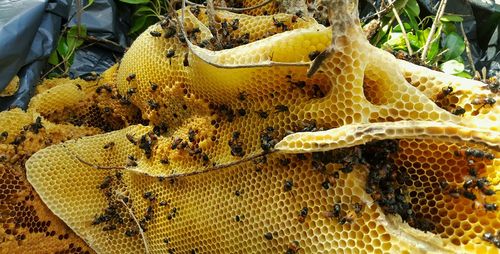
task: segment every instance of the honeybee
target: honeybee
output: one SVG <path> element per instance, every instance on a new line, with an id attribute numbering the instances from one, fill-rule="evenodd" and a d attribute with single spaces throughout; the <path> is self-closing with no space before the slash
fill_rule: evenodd
<path id="1" fill-rule="evenodd" d="M 473 99 L 471 102 L 471 104 L 476 105 L 482 105 L 481 107 L 488 105 L 493 106 L 496 102 L 496 100 L 494 98 L 490 97 L 480 97 Z"/>
<path id="2" fill-rule="evenodd" d="M 273 24 L 277 27 L 275 28 L 280 28 L 283 30 L 281 31 L 286 31 L 288 30 L 288 26 L 285 24 L 284 23 L 284 22 L 276 20 L 273 16 Z"/>
<path id="3" fill-rule="evenodd" d="M 442 100 L 443 99 L 447 96 L 451 94 L 454 90 L 453 87 L 449 86 L 445 87 L 443 87 L 441 91 L 436 97 L 436 101 Z"/>
<path id="4" fill-rule="evenodd" d="M 491 108 L 496 102 L 496 101 L 494 98 L 490 97 L 480 97 L 473 99 L 471 102 L 471 104 L 476 105 L 482 105 L 474 111 L 474 113 L 478 113 L 480 109 L 487 105 L 490 105 Z"/>
<path id="5" fill-rule="evenodd" d="M 266 119 L 268 117 L 269 113 L 263 110 L 260 110 L 256 112 L 261 118 Z"/>
<path id="6" fill-rule="evenodd" d="M 301 248 L 300 249 L 299 242 L 297 241 L 293 241 L 293 242 L 289 244 L 286 252 L 284 253 L 289 254 L 294 254 L 298 252 Z"/>
<path id="7" fill-rule="evenodd" d="M 332 211 L 323 212 L 322 215 L 327 218 L 336 218 L 338 219 L 341 215 L 341 205 L 339 204 L 335 204 Z"/>
<path id="8" fill-rule="evenodd" d="M 485 158 L 489 160 L 493 160 L 495 157 L 493 154 L 486 152 L 483 151 L 478 149 L 467 148 L 465 149 L 461 149 L 454 152 L 455 156 L 468 157 L 473 157 L 481 159 L 481 158 Z"/>
<path id="9" fill-rule="evenodd" d="M 135 73 L 131 73 L 127 76 L 126 81 L 129 82 L 130 82 L 136 78 L 136 74 Z"/>
<path id="10" fill-rule="evenodd" d="M 173 49 L 169 49 L 166 54 L 167 59 L 169 59 L 169 63 L 171 66 L 171 60 L 174 56 L 175 58 L 175 50 Z"/>
<path id="11" fill-rule="evenodd" d="M 497 209 L 497 204 L 493 203 L 485 203 L 484 206 L 485 210 L 488 211 L 496 211 Z"/>
<path id="12" fill-rule="evenodd" d="M 111 183 L 112 179 L 110 176 L 106 176 L 103 181 L 99 186 L 100 189 L 104 189 L 109 187 Z"/>
<path id="13" fill-rule="evenodd" d="M 313 61 L 320 53 L 321 52 L 316 50 L 311 52 L 310 52 L 308 56 L 311 61 Z"/>
<path id="14" fill-rule="evenodd" d="M 150 85 L 152 91 L 156 91 L 158 87 L 158 84 L 157 84 L 153 82 L 149 81 Z"/>
<path id="15" fill-rule="evenodd" d="M 277 113 L 281 112 L 285 112 L 289 111 L 289 108 L 285 105 L 280 105 L 282 104 L 275 106 L 276 112 Z"/>
<path id="16" fill-rule="evenodd" d="M 351 223 L 352 223 L 357 216 L 356 212 L 352 210 L 349 210 L 344 217 L 341 218 L 340 223 L 340 224 Z"/>
<path id="17" fill-rule="evenodd" d="M 150 35 L 154 37 L 161 37 L 162 35 L 162 33 L 157 31 L 150 31 Z"/>
<path id="18" fill-rule="evenodd" d="M 266 232 L 264 235 L 265 239 L 269 241 L 273 239 L 273 234 L 270 232 Z"/>
<path id="19" fill-rule="evenodd" d="M 159 108 L 159 104 L 153 100 L 148 100 L 148 104 L 152 110 L 157 110 Z"/>
<path id="20" fill-rule="evenodd" d="M 169 49 L 166 54 L 167 59 L 168 58 L 171 58 L 175 56 L 175 50 L 173 49 Z"/>
<path id="21" fill-rule="evenodd" d="M 466 110 L 463 108 L 459 106 L 451 112 L 453 114 L 458 116 L 462 115 L 466 113 Z"/>
<path id="22" fill-rule="evenodd" d="M 103 149 L 110 149 L 114 147 L 115 146 L 115 142 L 111 141 L 112 142 L 106 143 L 103 147 Z"/>
<path id="23" fill-rule="evenodd" d="M 136 230 L 130 230 L 130 229 L 126 231 L 125 234 L 127 237 L 132 237 L 138 234 L 138 231 Z"/>
<path id="24" fill-rule="evenodd" d="M 134 145 L 138 144 L 136 143 L 138 142 L 134 139 L 133 135 L 129 134 L 126 134 L 126 137 L 129 141 L 130 142 Z"/>
<path id="25" fill-rule="evenodd" d="M 284 191 L 287 192 L 292 190 L 293 186 L 293 181 L 291 180 L 286 180 L 284 184 Z"/>
<path id="26" fill-rule="evenodd" d="M 308 209 L 309 211 L 308 207 L 304 207 L 300 210 L 299 215 L 299 219 L 298 217 L 299 222 L 303 223 L 305 220 L 308 214 Z"/>

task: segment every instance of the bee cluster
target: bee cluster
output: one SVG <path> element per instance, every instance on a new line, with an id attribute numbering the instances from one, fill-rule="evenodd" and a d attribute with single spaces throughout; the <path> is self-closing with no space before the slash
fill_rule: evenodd
<path id="1" fill-rule="evenodd" d="M 91 223 L 92 226 L 102 226 L 102 231 L 112 231 L 126 228 L 129 222 L 129 218 L 122 215 L 125 211 L 121 203 L 122 202 L 129 205 L 131 204 L 131 200 L 126 196 L 118 194 L 115 190 L 117 190 L 122 183 L 122 174 L 119 170 L 113 175 L 109 175 L 105 176 L 101 183 L 97 187 L 103 194 L 106 199 L 108 204 L 106 208 L 103 209 L 103 213 L 95 216 Z M 129 230 L 125 230 L 124 232 L 126 235 Z"/>
<path id="2" fill-rule="evenodd" d="M 438 106 L 443 108 L 449 111 L 453 114 L 458 116 L 462 116 L 467 112 L 465 108 L 456 104 L 452 102 L 452 97 L 455 93 L 460 94 L 461 91 L 458 91 L 450 85 L 442 88 L 440 92 L 436 96 L 434 101 Z M 481 95 L 473 97 L 472 99 L 466 102 L 475 107 L 475 108 L 471 113 L 471 115 L 478 115 L 485 106 L 492 107 L 497 103 L 496 99 L 494 98 L 495 92 L 492 91 L 492 95 Z"/>
<path id="3" fill-rule="evenodd" d="M 468 173 L 465 177 L 461 187 L 451 185 L 444 179 L 440 180 L 439 185 L 443 192 L 454 198 L 458 198 L 463 197 L 469 200 L 473 201 L 473 207 L 479 209 L 485 210 L 487 212 L 497 211 L 497 203 L 489 203 L 485 201 L 486 197 L 495 195 L 497 193 L 492 189 L 490 187 L 490 181 L 485 177 L 480 177 L 475 163 L 485 160 L 490 161 L 495 159 L 495 156 L 491 153 L 486 152 L 482 150 L 473 148 L 464 148 L 454 151 L 454 156 L 461 157 L 466 159 L 469 167 Z"/>
<path id="4" fill-rule="evenodd" d="M 500 248 L 500 230 L 495 234 L 490 232 L 486 232 L 483 236 L 482 239 L 494 245 L 498 248 Z"/>

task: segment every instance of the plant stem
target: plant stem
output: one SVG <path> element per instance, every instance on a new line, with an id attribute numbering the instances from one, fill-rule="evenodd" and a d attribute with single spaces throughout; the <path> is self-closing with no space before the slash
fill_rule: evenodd
<path id="1" fill-rule="evenodd" d="M 140 233 L 143 240 L 144 245 L 145 249 L 145 253 L 148 254 L 149 254 L 149 250 L 148 246 L 144 233 L 143 229 L 142 229 L 138 220 L 132 211 L 123 200 L 118 198 L 117 200 L 122 203 L 125 208 L 127 209 L 133 220 L 134 220 L 138 227 Z"/>
<path id="2" fill-rule="evenodd" d="M 404 25 L 401 20 L 399 15 L 395 7 L 394 8 L 393 6 L 392 11 L 398 23 L 401 28 L 402 33 L 408 50 L 409 56 L 411 56 L 413 55 L 413 51 L 412 50 L 411 45 L 408 38 Z"/>
<path id="3" fill-rule="evenodd" d="M 460 27 L 464 40 L 465 45 L 466 53 L 469 63 L 470 64 L 473 75 L 477 72 L 476 71 L 470 48 L 470 45 L 467 37 L 463 27 L 463 22 L 460 22 Z"/>
<path id="4" fill-rule="evenodd" d="M 444 12 L 447 1 L 448 0 L 441 0 L 435 19 L 433 23 L 424 47 L 421 58 L 421 61 L 424 62 L 426 61 L 427 54 L 433 37 L 437 27 L 440 25 L 440 20 Z"/>

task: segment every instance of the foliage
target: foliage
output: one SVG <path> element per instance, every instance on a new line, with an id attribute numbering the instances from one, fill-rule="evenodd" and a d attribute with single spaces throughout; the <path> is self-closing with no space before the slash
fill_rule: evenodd
<path id="1" fill-rule="evenodd" d="M 472 77 L 465 71 L 464 61 L 461 55 L 465 49 L 465 44 L 464 39 L 457 27 L 463 21 L 462 17 L 455 15 L 443 15 L 440 24 L 433 35 L 426 59 L 424 63 L 433 67 L 437 67 L 445 73 L 466 77 Z M 430 26 L 435 18 L 435 16 L 420 17 L 420 9 L 417 0 L 409 0 L 397 10 L 400 16 L 411 47 L 414 53 L 413 57 L 419 58 L 425 45 L 431 29 Z M 376 33 L 371 42 L 378 47 L 393 51 L 401 51 L 408 52 L 401 26 L 395 22 L 392 11 L 381 19 L 381 29 Z"/>
<path id="2" fill-rule="evenodd" d="M 134 11 L 132 17 L 132 25 L 129 31 L 129 35 L 134 38 L 144 31 L 148 27 L 158 21 L 163 13 L 166 13 L 168 6 L 168 2 L 165 0 L 119 0 L 120 2 L 128 4 L 133 5 Z"/>
<path id="3" fill-rule="evenodd" d="M 87 38 L 87 28 L 83 25 L 77 25 L 69 28 L 66 23 L 58 39 L 56 48 L 49 57 L 48 62 L 50 65 L 50 70 L 45 73 L 42 77 L 63 77 L 68 75 L 70 66 L 72 65 L 75 51 L 82 46 Z M 132 17 L 132 25 L 129 31 L 129 35 L 134 38 L 144 31 L 148 27 L 158 21 L 161 17 L 161 13 L 165 13 L 167 9 L 167 1 L 163 0 L 118 0 L 123 3 L 131 5 L 134 9 Z M 87 5 L 83 6 L 82 11 L 83 11 L 93 4 L 94 0 L 89 0 Z M 70 20 L 76 17 L 73 15 Z"/>
<path id="4" fill-rule="evenodd" d="M 74 58 L 74 54 L 77 48 L 81 47 L 87 37 L 87 30 L 85 26 L 79 24 L 68 29 L 68 22 L 64 26 L 58 39 L 56 48 L 51 54 L 48 59 L 51 69 L 45 73 L 43 77 L 56 77 L 67 76 L 69 69 L 73 62 Z M 82 7 L 82 12 L 83 11 L 93 4 L 94 0 L 89 0 L 87 4 Z M 71 20 L 75 16 L 71 16 L 69 20 Z"/>
<path id="5" fill-rule="evenodd" d="M 73 62 L 75 50 L 81 46 L 87 36 L 87 31 L 85 26 L 81 25 L 71 27 L 68 31 L 63 31 L 57 42 L 57 48 L 53 51 L 49 57 L 48 62 L 50 64 L 54 67 L 50 70 L 47 77 L 66 76 Z"/>
<path id="6" fill-rule="evenodd" d="M 440 19 L 441 23 L 433 35 L 426 59 L 425 64 L 441 70 L 446 73 L 466 77 L 472 77 L 465 70 L 464 62 L 462 55 L 465 49 L 465 42 L 457 26 L 463 21 L 462 17 L 454 15 L 445 15 Z M 410 46 L 414 54 L 409 57 L 419 58 L 430 32 L 430 26 L 435 18 L 434 16 L 421 17 L 420 8 L 416 0 L 397 0 L 394 5 L 401 19 Z M 69 28 L 65 27 L 59 37 L 56 50 L 51 54 L 48 61 L 52 66 L 51 70 L 45 75 L 49 77 L 60 76 L 66 76 L 73 61 L 75 50 L 82 46 L 87 36 L 86 28 L 82 24 Z M 123 4 L 130 5 L 133 9 L 132 24 L 128 33 L 132 38 L 136 37 L 151 25 L 160 20 L 162 14 L 166 13 L 169 7 L 167 0 L 119 0 Z M 393 12 L 388 12 L 381 20 L 381 26 L 371 41 L 373 45 L 388 50 L 409 52 L 404 36 L 402 27 L 396 22 Z M 91 5 L 94 0 L 90 0 L 83 10 Z"/>

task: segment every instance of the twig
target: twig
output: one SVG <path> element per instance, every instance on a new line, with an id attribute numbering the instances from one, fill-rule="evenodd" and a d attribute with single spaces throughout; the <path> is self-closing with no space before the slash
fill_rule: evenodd
<path id="1" fill-rule="evenodd" d="M 222 45 L 219 39 L 219 35 L 217 30 L 215 26 L 216 22 L 215 21 L 215 13 L 214 4 L 213 0 L 207 0 L 207 4 L 206 11 L 208 18 L 208 27 L 213 36 L 214 36 L 216 47 L 220 49 L 222 48 Z M 187 41 L 188 39 L 188 37 L 184 37 L 186 38 Z M 181 24 L 182 26 L 185 24 Z"/>
<path id="2" fill-rule="evenodd" d="M 80 36 L 81 32 L 80 29 L 82 28 L 80 27 L 81 21 L 81 12 L 82 12 L 86 9 L 91 6 L 91 2 L 90 2 L 82 8 L 81 5 L 81 0 L 77 0 L 76 2 L 77 6 L 77 11 L 71 15 L 68 19 L 68 20 L 63 26 L 60 33 L 61 34 L 58 39 L 56 46 L 59 45 L 62 35 L 66 33 L 68 29 L 68 26 L 71 20 L 76 16 L 77 18 L 77 26 L 78 31 L 77 35 Z M 50 70 L 43 74 L 40 80 L 42 80 L 49 74 L 57 68 L 61 66 L 62 64 L 66 65 L 66 59 L 62 59 L 64 60 L 60 62 L 57 65 L 53 66 Z M 64 76 L 67 75 L 68 68 L 64 68 L 66 69 L 62 75 L 60 76 Z M 53 49 L 56 51 L 57 49 L 58 48 Z"/>
<path id="3" fill-rule="evenodd" d="M 467 37 L 463 27 L 463 22 L 460 22 L 460 27 L 464 40 L 466 52 L 467 57 L 472 70 L 472 73 L 476 74 L 476 71 L 470 48 L 470 45 Z"/>
<path id="4" fill-rule="evenodd" d="M 122 166 L 102 166 L 93 164 L 82 159 L 76 154 L 74 153 L 67 147 L 63 144 L 62 146 L 69 152 L 69 154 L 73 156 L 80 162 L 95 169 L 107 169 L 105 170 L 114 169 L 126 169 L 126 167 Z"/>
<path id="5" fill-rule="evenodd" d="M 250 156 L 244 159 L 224 164 L 217 165 L 210 168 L 208 168 L 204 170 L 195 171 L 184 173 L 172 173 L 168 175 L 152 175 L 145 173 L 141 171 L 135 170 L 132 168 L 128 169 L 132 172 L 154 177 L 161 177 L 168 180 L 170 179 L 174 179 L 183 177 L 187 177 L 197 175 L 209 173 L 217 170 L 221 170 L 230 168 L 233 166 L 253 160 L 262 157 L 272 154 L 278 151 L 274 150 L 271 150 L 270 152 L 258 154 L 256 155 Z"/>
<path id="6" fill-rule="evenodd" d="M 257 5 L 243 8 L 234 8 L 230 7 L 214 6 L 215 11 L 216 10 L 222 10 L 235 12 L 239 12 L 251 10 L 262 7 L 274 1 L 275 0 L 267 0 Z M 188 0 L 185 0 L 187 4 L 191 5 L 192 6 L 203 7 L 207 7 L 207 6 L 199 4 L 194 3 Z"/>
<path id="7" fill-rule="evenodd" d="M 440 24 L 440 20 L 444 12 L 447 1 L 448 0 L 441 0 L 435 19 L 433 23 L 424 47 L 421 58 L 421 61 L 424 62 L 426 61 L 427 53 L 429 49 L 432 39 L 436 30 L 436 27 Z"/>
<path id="8" fill-rule="evenodd" d="M 76 12 L 77 22 L 77 35 L 80 36 L 81 34 L 81 17 L 83 9 L 82 10 L 82 5 L 81 0 L 77 0 L 76 2 L 77 8 Z"/>
<path id="9" fill-rule="evenodd" d="M 42 80 L 49 74 L 54 70 L 64 64 L 65 66 L 64 65 L 65 70 L 64 71 L 60 76 L 66 76 L 68 74 L 69 68 L 66 68 L 66 64 L 68 60 L 69 59 L 63 58 L 63 60 L 56 65 L 54 66 L 50 69 L 44 74 L 41 76 L 40 80 Z M 69 54 L 67 55 L 71 56 L 76 48 L 72 48 Z M 59 39 L 58 42 L 59 44 Z"/>
<path id="10" fill-rule="evenodd" d="M 398 23 L 401 28 L 402 33 L 408 50 L 409 56 L 411 56 L 413 55 L 413 51 L 412 50 L 411 45 L 408 38 L 404 25 L 400 18 L 400 17 L 396 9 L 393 6 L 392 11 Z"/>
<path id="11" fill-rule="evenodd" d="M 41 76 L 40 80 L 42 80 L 53 71 L 57 68 L 61 66 L 61 65 L 65 63 L 64 59 L 63 61 L 59 62 L 58 64 L 54 66 Z"/>
<path id="12" fill-rule="evenodd" d="M 144 232 L 138 220 L 134 214 L 133 212 L 122 199 L 117 198 L 117 200 L 123 204 L 123 205 L 127 210 L 137 225 L 138 228 L 144 243 L 145 251 L 146 254 L 149 254 L 149 250 L 145 235 L 144 236 Z"/>
<path id="13" fill-rule="evenodd" d="M 82 39 L 89 42 L 96 43 L 108 44 L 112 46 L 117 47 L 120 51 L 121 53 L 125 52 L 125 48 L 119 44 L 113 41 L 107 39 L 95 37 L 93 36 L 89 36 L 85 37 L 79 37 L 79 39 Z"/>
<path id="14" fill-rule="evenodd" d="M 371 19 L 377 15 L 379 20 L 394 8 L 394 2 L 396 1 L 392 1 L 391 3 L 381 10 L 375 13 L 370 15 L 363 18 L 362 19 L 363 23 L 364 22 L 367 20 Z M 384 4 L 384 1 L 383 2 Z"/>
<path id="15" fill-rule="evenodd" d="M 385 31 L 382 26 L 382 31 L 384 31 L 384 33 L 387 33 L 392 25 L 393 21 L 394 23 L 395 18 L 393 15 L 389 21 L 386 26 L 387 28 Z M 384 36 L 378 36 L 381 34 L 377 34 L 376 41 L 372 44 L 376 46 L 380 41 L 383 37 Z"/>

